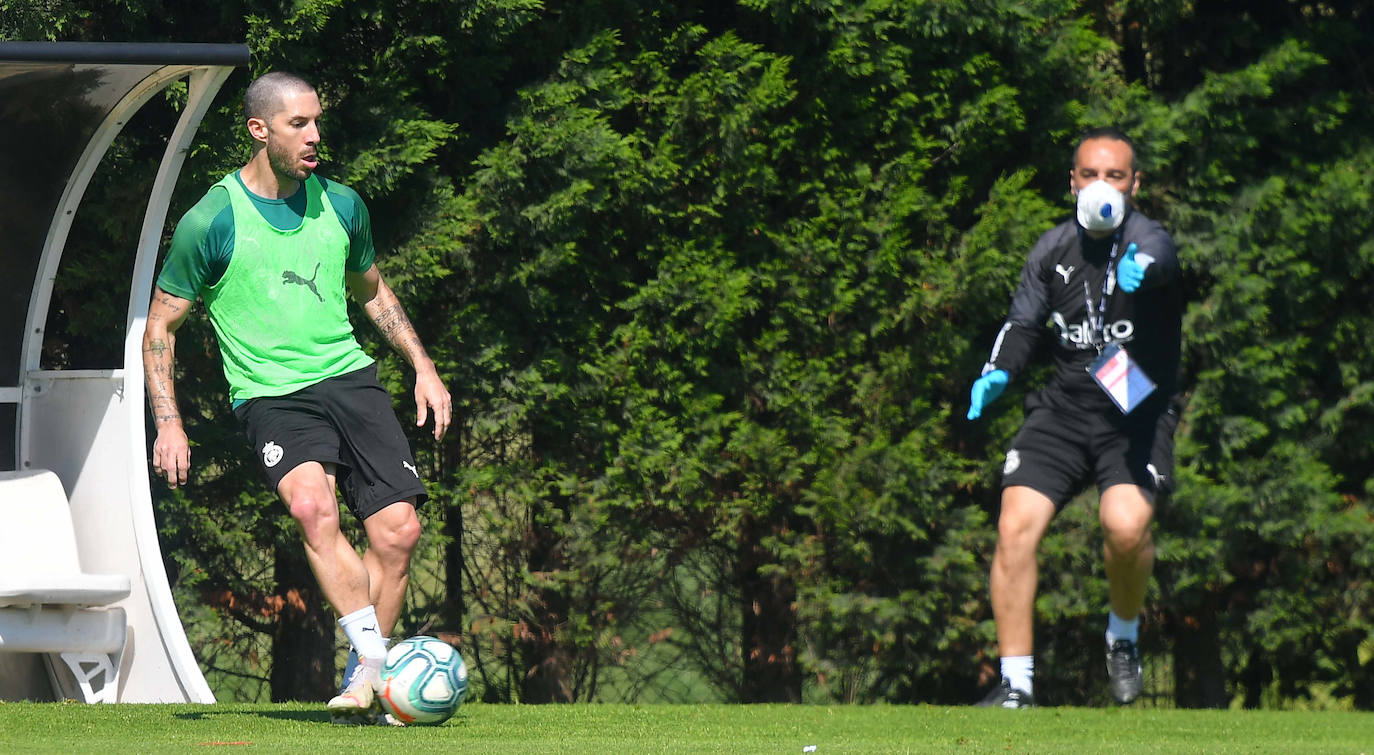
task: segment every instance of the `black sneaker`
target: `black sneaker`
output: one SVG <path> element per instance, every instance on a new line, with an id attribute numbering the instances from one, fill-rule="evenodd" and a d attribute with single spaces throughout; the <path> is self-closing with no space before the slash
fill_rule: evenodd
<path id="1" fill-rule="evenodd" d="M 1140 655 L 1136 643 L 1122 639 L 1115 642 L 1107 650 L 1106 661 L 1110 690 L 1113 698 L 1120 704 L 1129 704 L 1138 698 L 1142 691 L 1142 681 Z"/>
<path id="2" fill-rule="evenodd" d="M 998 686 L 991 691 L 983 700 L 976 704 L 976 707 L 996 707 L 1012 709 L 1029 708 L 1034 706 L 1032 695 L 1026 691 L 1012 688 L 1007 680 L 1003 678 Z"/>

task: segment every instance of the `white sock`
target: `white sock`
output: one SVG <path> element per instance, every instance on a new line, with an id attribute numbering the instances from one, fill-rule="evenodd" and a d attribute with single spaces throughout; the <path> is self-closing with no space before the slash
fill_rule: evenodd
<path id="1" fill-rule="evenodd" d="M 1020 690 L 1029 694 L 1033 694 L 1033 681 L 1034 659 L 1032 654 L 1022 656 L 1003 656 L 1000 660 L 1001 671 L 1003 678 L 1007 680 L 1012 688 Z"/>
<path id="2" fill-rule="evenodd" d="M 1106 641 L 1109 648 L 1118 640 L 1124 639 L 1134 643 L 1138 643 L 1139 623 L 1139 616 L 1129 621 L 1119 618 L 1114 612 L 1109 610 L 1108 623 L 1106 634 Z"/>
<path id="3" fill-rule="evenodd" d="M 360 664 L 361 660 L 357 648 L 350 646 L 346 662 L 342 676 L 344 686 L 346 687 L 356 669 Z M 389 649 L 390 643 L 390 638 L 382 637 L 384 643 Z"/>
<path id="4" fill-rule="evenodd" d="M 339 623 L 363 662 L 376 661 L 379 668 L 387 653 L 387 648 L 378 625 L 375 609 L 371 604 L 339 619 Z"/>

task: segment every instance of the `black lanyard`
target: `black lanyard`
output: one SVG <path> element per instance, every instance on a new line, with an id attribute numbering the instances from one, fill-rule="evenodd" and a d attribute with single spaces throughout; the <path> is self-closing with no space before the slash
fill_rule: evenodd
<path id="1" fill-rule="evenodd" d="M 1091 334 L 1092 344 L 1100 355 L 1105 344 L 1105 314 L 1110 296 L 1115 290 L 1116 269 L 1114 263 L 1121 239 L 1121 231 L 1117 230 L 1114 234 L 1106 271 L 1102 286 L 1102 293 L 1096 307 L 1092 299 L 1090 288 L 1086 278 L 1083 282 L 1087 312 Z"/>

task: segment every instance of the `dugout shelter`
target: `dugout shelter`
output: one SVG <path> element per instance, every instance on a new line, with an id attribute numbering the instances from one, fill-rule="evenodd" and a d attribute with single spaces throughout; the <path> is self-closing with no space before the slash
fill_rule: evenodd
<path id="1" fill-rule="evenodd" d="M 214 702 L 173 604 L 151 503 L 141 339 L 152 289 L 155 265 L 173 187 L 197 128 L 229 73 L 250 61 L 245 45 L 189 44 L 0 42 L 0 257 L 6 285 L 0 288 L 0 700 L 74 699 L 109 702 Z M 186 82 L 186 96 L 147 197 L 130 197 L 126 211 L 143 215 L 136 248 L 127 249 L 130 294 L 124 328 L 123 364 L 112 369 L 43 369 L 41 361 L 54 286 L 68 236 L 88 185 L 119 132 L 144 105 L 176 82 Z"/>

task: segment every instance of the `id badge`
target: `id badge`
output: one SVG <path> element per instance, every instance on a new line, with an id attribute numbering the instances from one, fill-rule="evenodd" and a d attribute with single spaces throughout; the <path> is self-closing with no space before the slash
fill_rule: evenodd
<path id="1" fill-rule="evenodd" d="M 1148 397 L 1155 390 L 1156 385 L 1130 357 L 1126 350 L 1117 344 L 1111 344 L 1102 350 L 1101 355 L 1088 366 L 1087 370 L 1098 384 L 1124 414 L 1128 414 Z"/>

